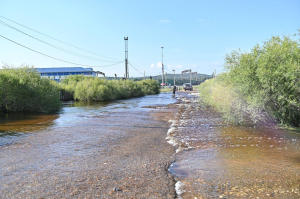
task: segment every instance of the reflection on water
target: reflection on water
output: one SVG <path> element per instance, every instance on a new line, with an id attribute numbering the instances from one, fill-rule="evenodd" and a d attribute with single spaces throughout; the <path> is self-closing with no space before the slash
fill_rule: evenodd
<path id="1" fill-rule="evenodd" d="M 9 131 L 18 132 L 31 132 L 37 130 L 41 128 L 45 128 L 43 127 L 51 125 L 51 122 L 58 117 L 56 114 L 42 114 L 22 113 L 13 113 L 11 114 L 7 114 L 4 116 L 0 117 L 0 131 L 3 132 Z"/>
<path id="2" fill-rule="evenodd" d="M 21 136 L 26 136 L 26 134 L 39 131 L 44 129 L 54 124 L 54 120 L 58 118 L 58 114 L 44 114 L 22 113 L 13 113 L 11 114 L 6 114 L 5 116 L 1 116 L 0 119 L 0 146 L 11 144 L 20 139 Z"/>
<path id="3" fill-rule="evenodd" d="M 283 198 L 300 198 L 300 153 L 299 146 L 300 134 L 290 131 L 278 129 L 275 124 L 270 123 L 259 125 L 250 124 L 242 126 L 232 126 L 223 122 L 220 116 L 208 108 L 200 105 L 192 99 L 184 97 L 183 99 L 189 102 L 179 106 L 179 112 L 172 122 L 171 130 L 169 130 L 168 142 L 177 147 L 176 161 L 172 164 L 169 170 L 176 177 L 179 182 L 176 187 L 179 197 L 186 198 L 266 198 L 270 197 Z"/>
<path id="4" fill-rule="evenodd" d="M 63 107 L 59 112 L 50 114 L 22 113 L 15 113 L 3 115 L 0 115 L 0 145 L 11 144 L 15 140 L 20 138 L 17 137 L 28 135 L 28 133 L 34 133 L 39 132 L 48 128 L 58 128 L 64 126 L 75 126 L 80 124 L 83 120 L 87 120 L 93 117 L 101 117 L 112 116 L 125 109 L 129 109 L 133 111 L 137 110 L 145 106 L 151 106 L 174 103 L 175 99 L 170 97 L 170 93 L 162 93 L 157 95 L 153 95 L 125 100 L 121 100 L 110 102 L 97 102 L 75 101 L 64 102 Z"/>

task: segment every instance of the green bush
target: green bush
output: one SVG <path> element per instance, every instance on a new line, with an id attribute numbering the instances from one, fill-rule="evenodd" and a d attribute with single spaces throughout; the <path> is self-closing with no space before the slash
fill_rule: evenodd
<path id="1" fill-rule="evenodd" d="M 300 122 L 300 51 L 300 44 L 299 40 L 294 40 L 290 37 L 286 36 L 281 37 L 275 36 L 268 40 L 261 46 L 257 45 L 249 52 L 233 51 L 230 55 L 226 55 L 225 64 L 227 70 L 226 74 L 216 78 L 214 85 L 223 85 L 234 93 L 231 98 L 238 97 L 242 103 L 244 108 L 236 108 L 235 114 L 242 115 L 242 111 L 248 115 L 255 119 L 262 119 L 261 115 L 267 113 L 280 123 L 286 124 L 294 126 L 299 126 Z M 202 87 L 203 91 L 207 93 L 208 88 L 211 83 L 205 82 Z M 218 100 L 228 100 L 227 98 Z"/>
<path id="2" fill-rule="evenodd" d="M 72 76 L 71 76 L 63 80 L 61 85 L 61 89 L 73 93 L 75 100 L 88 101 L 110 101 L 120 99 L 125 99 L 147 95 L 151 94 L 155 94 L 159 93 L 159 86 L 157 81 L 153 80 L 132 81 L 130 80 L 114 80 L 100 79 L 97 77 Z"/>
<path id="3" fill-rule="evenodd" d="M 5 66 L 4 69 L 0 70 L 0 112 L 47 112 L 59 110 L 61 107 L 61 103 L 59 97 L 59 89 L 56 82 L 52 81 L 48 79 L 41 79 L 40 75 L 32 68 L 28 67 L 14 68 L 10 68 Z"/>

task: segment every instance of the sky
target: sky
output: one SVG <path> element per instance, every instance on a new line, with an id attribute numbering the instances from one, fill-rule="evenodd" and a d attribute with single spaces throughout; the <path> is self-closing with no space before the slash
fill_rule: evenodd
<path id="1" fill-rule="evenodd" d="M 231 51 L 240 49 L 244 52 L 250 51 L 256 44 L 262 44 L 273 36 L 284 35 L 294 35 L 300 27 L 300 0 L 294 0 L 221 0 L 217 1 L 211 0 L 153 0 L 149 1 L 141 0 L 63 0 L 40 1 L 36 0 L 0 0 L 0 66 L 8 65 L 12 67 L 19 67 L 23 65 L 32 66 L 37 68 L 56 67 L 79 67 L 92 68 L 96 71 L 104 72 L 108 76 L 114 76 L 123 77 L 125 73 L 125 44 L 124 37 L 128 37 L 129 76 L 134 77 L 161 75 L 162 71 L 161 63 L 163 58 L 165 72 L 179 74 L 184 70 L 190 69 L 194 72 L 211 75 L 215 69 L 217 74 L 224 71 L 224 59 Z"/>

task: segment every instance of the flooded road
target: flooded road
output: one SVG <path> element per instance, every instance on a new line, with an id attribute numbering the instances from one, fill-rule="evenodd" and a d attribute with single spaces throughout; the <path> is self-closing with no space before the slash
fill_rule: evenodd
<path id="1" fill-rule="evenodd" d="M 193 95 L 185 95 L 178 97 L 182 102 L 179 106 L 175 119 L 171 120 L 171 127 L 168 133 L 168 142 L 177 148 L 176 160 L 171 166 L 169 171 L 175 175 L 178 198 L 268 198 L 272 197 L 277 198 L 300 198 L 300 141 L 300 133 L 278 129 L 275 124 L 269 123 L 258 125 L 249 124 L 240 126 L 233 126 L 225 123 L 219 115 L 209 108 L 199 103 L 197 98 Z"/>
<path id="2" fill-rule="evenodd" d="M 258 125 L 249 124 L 240 126 L 233 126 L 225 123 L 220 116 L 211 109 L 199 103 L 198 96 L 188 94 L 191 92 L 176 92 L 176 98 L 168 93 L 107 103 L 68 102 L 58 114 L 38 115 L 18 114 L 0 117 L 0 198 L 271 198 L 300 198 L 300 152 L 299 145 L 300 134 L 292 131 L 278 129 L 272 122 Z"/>
<path id="3" fill-rule="evenodd" d="M 60 113 L 47 115 L 15 115 L 2 118 L 1 126 L 0 167 L 0 198 L 149 198 L 153 197 L 160 198 L 175 198 L 174 180 L 167 169 L 173 161 L 174 148 L 165 141 L 166 133 L 169 127 L 167 115 L 171 115 L 172 109 L 166 111 L 166 107 L 176 101 L 169 93 L 125 100 L 108 103 L 98 103 L 76 102 L 67 103 Z"/>

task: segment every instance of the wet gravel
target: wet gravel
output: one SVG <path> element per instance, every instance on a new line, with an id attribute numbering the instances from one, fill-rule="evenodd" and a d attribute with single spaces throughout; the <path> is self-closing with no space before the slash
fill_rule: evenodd
<path id="1" fill-rule="evenodd" d="M 176 147 L 176 161 L 171 165 L 169 171 L 175 175 L 177 195 L 178 198 L 261 198 L 300 198 L 300 147 L 300 134 L 292 131 L 282 130 L 271 121 L 258 124 L 249 123 L 241 125 L 228 124 L 222 119 L 221 115 L 217 113 L 211 108 L 199 102 L 197 95 L 190 95 L 182 93 L 178 97 L 182 103 L 177 104 L 178 110 L 171 122 L 171 127 L 168 133 L 168 142 Z"/>

